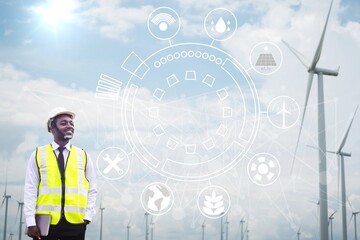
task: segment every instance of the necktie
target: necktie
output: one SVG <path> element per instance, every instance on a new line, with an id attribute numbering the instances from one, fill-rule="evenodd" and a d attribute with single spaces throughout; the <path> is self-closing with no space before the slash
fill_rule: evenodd
<path id="1" fill-rule="evenodd" d="M 61 146 L 58 148 L 59 152 L 58 156 L 57 158 L 59 170 L 61 175 L 62 189 L 61 209 L 61 217 L 64 217 L 64 213 L 65 195 L 65 187 L 64 164 L 64 159 L 63 150 L 66 148 Z"/>
<path id="2" fill-rule="evenodd" d="M 60 172 L 62 179 L 64 178 L 64 158 L 63 151 L 65 148 L 66 147 L 61 147 L 61 146 L 58 148 L 59 152 L 58 157 L 57 159 Z"/>

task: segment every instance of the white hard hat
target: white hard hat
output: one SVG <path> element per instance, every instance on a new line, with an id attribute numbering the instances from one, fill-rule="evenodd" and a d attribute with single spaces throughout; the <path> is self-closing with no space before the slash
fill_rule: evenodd
<path id="1" fill-rule="evenodd" d="M 70 111 L 63 107 L 57 107 L 53 109 L 49 112 L 48 118 L 47 125 L 48 132 L 50 132 L 51 124 L 55 117 L 60 115 L 65 114 L 70 115 L 72 119 L 74 119 L 76 115 L 74 112 Z"/>

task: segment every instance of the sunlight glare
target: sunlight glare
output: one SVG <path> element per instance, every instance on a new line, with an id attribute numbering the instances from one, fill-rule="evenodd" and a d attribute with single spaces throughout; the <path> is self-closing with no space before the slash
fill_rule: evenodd
<path id="1" fill-rule="evenodd" d="M 44 21 L 48 24 L 52 26 L 55 26 L 62 22 L 68 21 L 69 20 L 73 17 L 72 15 L 73 9 L 74 11 L 75 6 L 74 2 L 71 0 L 50 0 L 52 1 L 48 1 L 48 4 L 38 7 L 36 10 L 37 13 L 42 16 Z"/>

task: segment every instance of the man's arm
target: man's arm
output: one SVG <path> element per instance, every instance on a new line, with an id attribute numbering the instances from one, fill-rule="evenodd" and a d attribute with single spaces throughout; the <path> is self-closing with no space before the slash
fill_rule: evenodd
<path id="1" fill-rule="evenodd" d="M 28 235 L 40 239 L 40 233 L 36 225 L 35 216 L 36 204 L 38 191 L 39 179 L 40 179 L 35 157 L 35 150 L 31 155 L 28 162 L 25 179 L 24 194 L 24 212 L 26 223 L 27 228 L 28 226 Z"/>
<path id="2" fill-rule="evenodd" d="M 93 216 L 95 215 L 96 211 L 95 205 L 96 205 L 97 186 L 96 177 L 94 166 L 89 155 L 87 155 L 86 175 L 87 180 L 88 178 L 89 184 L 88 198 L 87 207 L 85 214 L 84 221 L 87 223 L 91 222 Z"/>

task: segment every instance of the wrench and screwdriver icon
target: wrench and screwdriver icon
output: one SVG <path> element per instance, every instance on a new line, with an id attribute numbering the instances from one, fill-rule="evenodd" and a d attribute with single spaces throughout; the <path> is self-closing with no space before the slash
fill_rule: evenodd
<path id="1" fill-rule="evenodd" d="M 121 157 L 120 154 L 117 154 L 114 160 L 111 159 L 109 155 L 110 154 L 104 154 L 103 159 L 105 161 L 109 164 L 108 165 L 103 171 L 104 174 L 106 174 L 110 172 L 113 168 L 119 175 L 122 175 L 124 172 L 117 164 L 125 158 L 123 157 Z"/>

